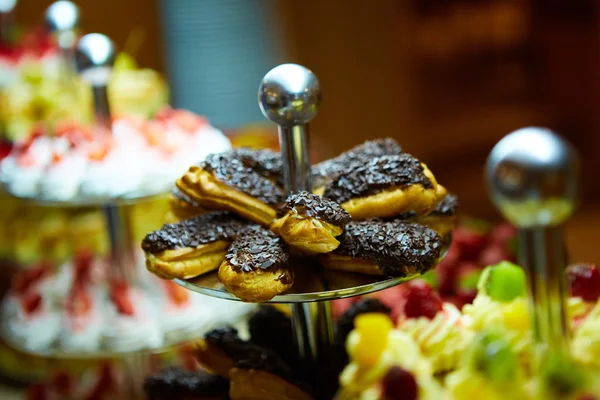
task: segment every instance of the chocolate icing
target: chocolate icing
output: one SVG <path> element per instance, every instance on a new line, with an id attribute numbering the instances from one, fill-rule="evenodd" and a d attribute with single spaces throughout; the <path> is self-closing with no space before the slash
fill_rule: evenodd
<path id="1" fill-rule="evenodd" d="M 458 208 L 458 200 L 456 196 L 449 193 L 436 207 L 429 215 L 434 216 L 455 216 Z M 407 220 L 412 219 L 417 217 L 416 213 L 412 212 L 407 212 L 394 217 L 387 220 Z"/>
<path id="2" fill-rule="evenodd" d="M 245 341 L 240 338 L 236 329 L 228 327 L 215 329 L 207 333 L 204 338 L 209 345 L 217 348 L 234 361 L 235 365 L 241 368 L 250 368 L 264 370 L 279 376 L 285 379 L 291 379 L 293 375 L 290 366 L 286 363 L 276 354 L 266 349 L 248 341 Z"/>
<path id="3" fill-rule="evenodd" d="M 162 370 L 157 373 L 146 378 L 144 384 L 144 391 L 150 400 L 161 400 L 185 398 L 191 398 L 218 397 L 227 398 L 229 387 L 229 381 L 222 377 L 210 374 L 204 371 L 189 371 L 175 367 L 171 367 Z"/>
<path id="4" fill-rule="evenodd" d="M 197 208 L 201 208 L 200 204 L 188 196 L 176 187 L 174 189 L 173 187 L 171 194 L 176 198 L 179 200 L 184 202 L 191 207 Z"/>
<path id="5" fill-rule="evenodd" d="M 254 158 L 241 155 L 246 153 L 241 153 L 233 151 L 219 154 L 212 154 L 208 156 L 201 166 L 205 171 L 213 173 L 216 178 L 224 184 L 270 205 L 276 205 L 280 203 L 284 200 L 283 188 L 276 184 L 270 172 L 267 171 L 268 168 L 277 169 L 268 163 L 261 163 L 261 168 L 257 167 L 258 161 Z M 253 164 L 246 159 L 252 160 L 257 164 Z"/>
<path id="6" fill-rule="evenodd" d="M 346 225 L 345 232 L 338 238 L 340 245 L 333 253 L 376 262 L 384 274 L 391 276 L 406 276 L 405 266 L 417 272 L 423 273 L 435 266 L 437 260 L 440 255 L 442 244 L 441 239 L 437 233 L 428 227 L 416 223 L 365 221 L 361 222 L 352 222 Z"/>
<path id="7" fill-rule="evenodd" d="M 289 259 L 289 255 L 285 248 L 285 243 L 278 237 L 266 229 L 257 227 L 248 230 L 239 235 L 234 241 L 230 247 L 226 259 L 235 272 L 248 272 L 259 269 L 275 269 L 287 266 Z"/>
<path id="8" fill-rule="evenodd" d="M 262 305 L 250 318 L 248 322 L 248 327 L 252 342 L 277 354 L 285 360 L 290 366 L 294 367 L 298 365 L 298 355 L 293 340 L 293 334 L 291 321 L 289 317 L 279 310 L 272 306 Z"/>
<path id="9" fill-rule="evenodd" d="M 387 155 L 375 158 L 365 164 L 360 165 L 338 175 L 325 186 L 324 196 L 340 204 L 353 198 L 367 196 L 379 193 L 389 188 L 398 187 L 403 187 L 416 184 L 420 184 L 428 189 L 433 188 L 432 182 L 425 176 L 423 168 L 418 160 L 409 154 L 404 153 L 400 155 Z"/>
<path id="10" fill-rule="evenodd" d="M 440 202 L 432 212 L 431 215 L 444 216 L 453 216 L 456 214 L 458 207 L 458 199 L 456 195 L 448 193 L 444 199 Z"/>
<path id="11" fill-rule="evenodd" d="M 245 166 L 254 170 L 267 177 L 274 179 L 283 186 L 283 165 L 281 155 L 279 152 L 264 149 L 262 150 L 243 148 L 233 150 L 233 154 L 239 158 Z"/>
<path id="12" fill-rule="evenodd" d="M 308 216 L 342 227 L 347 223 L 351 221 L 351 215 L 338 204 L 328 199 L 306 192 L 300 192 L 291 195 L 287 198 L 285 203 L 279 210 L 278 216 L 281 217 L 289 212 Z"/>
<path id="13" fill-rule="evenodd" d="M 312 167 L 312 170 L 314 187 L 320 187 L 328 180 L 358 165 L 361 165 L 369 161 L 374 157 L 385 155 L 398 155 L 402 153 L 401 146 L 393 139 L 389 138 L 385 138 L 365 142 L 347 151 L 332 159 L 324 161 Z"/>
<path id="14" fill-rule="evenodd" d="M 179 248 L 194 247 L 203 244 L 208 244 L 220 240 L 232 240 L 239 234 L 252 225 L 229 212 L 215 211 L 172 224 L 166 224 L 160 229 L 146 235 L 142 242 L 142 250 L 155 254 L 167 250 Z"/>

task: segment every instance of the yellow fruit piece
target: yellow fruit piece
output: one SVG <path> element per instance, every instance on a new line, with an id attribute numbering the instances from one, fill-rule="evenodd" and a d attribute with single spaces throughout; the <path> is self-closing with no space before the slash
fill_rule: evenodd
<path id="1" fill-rule="evenodd" d="M 525 301 L 517 300 L 509 305 L 505 306 L 503 310 L 503 315 L 506 328 L 513 330 L 520 331 L 526 331 L 529 329 L 530 325 L 528 309 Z"/>
<path id="2" fill-rule="evenodd" d="M 355 326 L 356 330 L 359 334 L 359 339 L 356 350 L 354 354 L 355 362 L 361 365 L 368 366 L 375 365 L 379 360 L 388 343 L 388 334 L 393 328 L 392 322 L 389 317 L 383 314 L 373 313 L 361 314 L 355 318 Z"/>

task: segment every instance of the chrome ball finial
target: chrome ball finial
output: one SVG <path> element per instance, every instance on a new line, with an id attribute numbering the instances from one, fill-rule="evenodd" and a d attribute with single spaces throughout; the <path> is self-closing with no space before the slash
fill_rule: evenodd
<path id="1" fill-rule="evenodd" d="M 560 225 L 568 219 L 576 207 L 579 185 L 579 157 L 576 151 L 567 141 L 548 129 L 536 127 L 528 127 L 512 132 L 501 140 L 493 149 L 487 161 L 485 174 L 490 197 L 504 217 L 519 228 L 528 228 Z"/>
<path id="2" fill-rule="evenodd" d="M 75 4 L 69 1 L 57 1 L 48 7 L 45 14 L 45 22 L 51 32 L 57 32 L 73 30 L 79 25 L 79 9 Z"/>
<path id="3" fill-rule="evenodd" d="M 12 12 L 16 6 L 17 2 L 17 0 L 0 0 L 0 14 L 7 14 Z"/>
<path id="4" fill-rule="evenodd" d="M 115 47 L 111 40 L 107 36 L 93 32 L 82 37 L 77 44 L 75 55 L 75 65 L 77 70 L 81 75 L 83 79 L 88 81 L 92 86 L 102 86 L 108 84 L 115 59 L 116 52 Z"/>
<path id="5" fill-rule="evenodd" d="M 298 64 L 282 64 L 269 71 L 262 80 L 258 90 L 258 100 L 260 108 L 265 117 L 279 125 L 288 126 L 303 125 L 312 120 L 317 113 L 321 100 L 321 89 L 318 79 L 312 71 Z"/>

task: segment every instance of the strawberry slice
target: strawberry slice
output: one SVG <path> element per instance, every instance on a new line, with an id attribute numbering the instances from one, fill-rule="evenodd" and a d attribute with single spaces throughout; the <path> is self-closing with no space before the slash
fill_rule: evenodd
<path id="1" fill-rule="evenodd" d="M 122 281 L 113 281 L 111 285 L 111 291 L 110 296 L 112 301 L 120 314 L 127 315 L 129 316 L 134 315 L 134 309 L 133 305 L 129 296 L 129 289 L 126 283 Z"/>
<path id="2" fill-rule="evenodd" d="M 0 141 L 0 161 L 1 161 L 8 156 L 11 152 L 13 148 L 13 147 L 12 143 L 5 141 Z"/>
<path id="3" fill-rule="evenodd" d="M 81 285 L 85 285 L 91 282 L 91 273 L 94 257 L 93 253 L 87 249 L 83 249 L 78 251 L 74 258 L 73 264 L 75 277 L 74 278 L 76 284 Z"/>
<path id="4" fill-rule="evenodd" d="M 207 120 L 204 118 L 196 114 L 186 110 L 175 110 L 172 116 L 173 121 L 177 124 L 180 128 L 189 133 L 193 133 L 197 131 L 200 127 L 207 125 Z"/>
<path id="5" fill-rule="evenodd" d="M 42 298 L 40 293 L 36 292 L 30 292 L 23 296 L 21 300 L 23 309 L 26 314 L 32 314 L 41 309 L 42 303 Z"/>
<path id="6" fill-rule="evenodd" d="M 184 305 L 188 303 L 190 295 L 187 290 L 178 285 L 171 281 L 163 281 L 169 298 L 171 300 L 177 305 Z"/>
<path id="7" fill-rule="evenodd" d="M 12 280 L 12 288 L 19 294 L 24 294 L 30 289 L 32 285 L 41 280 L 49 274 L 51 268 L 49 264 L 45 262 L 41 262 L 36 266 L 32 268 L 22 272 L 14 276 Z"/>
<path id="8" fill-rule="evenodd" d="M 80 317 L 86 315 L 92 308 L 93 304 L 91 296 L 89 294 L 82 286 L 75 284 L 70 293 L 69 298 L 66 305 L 66 309 L 68 314 L 73 317 Z"/>

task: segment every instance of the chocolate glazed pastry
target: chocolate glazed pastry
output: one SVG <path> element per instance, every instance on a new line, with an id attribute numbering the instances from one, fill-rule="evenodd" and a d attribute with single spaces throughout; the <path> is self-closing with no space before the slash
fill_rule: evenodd
<path id="1" fill-rule="evenodd" d="M 198 203 L 183 193 L 175 187 L 169 195 L 169 202 L 170 210 L 167 215 L 166 219 L 168 223 L 173 223 L 200 215 L 208 211 Z"/>
<path id="2" fill-rule="evenodd" d="M 405 277 L 417 274 L 422 274 L 435 266 L 441 252 L 442 244 L 440 236 L 432 229 L 416 223 L 394 222 L 362 221 L 364 222 L 352 222 L 347 225 L 344 234 L 340 236 L 340 246 L 332 253 L 320 256 L 320 262 L 324 267 L 339 270 L 355 272 L 373 275 L 386 275 L 396 277 Z"/>
<path id="3" fill-rule="evenodd" d="M 364 165 L 358 166 L 340 174 L 326 185 L 323 196 L 338 203 L 349 212 L 354 220 L 363 220 L 371 218 L 381 218 L 392 217 L 405 212 L 412 211 L 419 215 L 425 215 L 432 211 L 438 203 L 446 194 L 445 188 L 437 183 L 436 179 L 426 166 L 410 155 L 406 154 L 376 157 Z"/>
<path id="4" fill-rule="evenodd" d="M 261 305 L 258 309 L 250 318 L 248 322 L 248 327 L 252 343 L 267 349 L 281 356 L 283 360 L 293 367 L 297 365 L 298 357 L 293 340 L 293 334 L 291 320 L 287 315 L 272 306 L 266 305 Z"/>
<path id="5" fill-rule="evenodd" d="M 276 215 L 276 208 L 284 199 L 283 188 L 276 182 L 280 181 L 280 165 L 276 163 L 277 158 L 269 151 L 253 151 L 242 149 L 220 154 L 210 154 L 200 166 L 193 166 L 176 183 L 179 189 L 202 206 L 214 209 L 222 209 L 234 212 L 245 218 L 268 227 L 273 221 Z"/>
<path id="6" fill-rule="evenodd" d="M 180 368 L 172 367 L 160 371 L 157 373 L 146 378 L 144 384 L 144 391 L 149 400 L 220 400 L 228 399 L 229 386 L 229 381 L 223 377 L 212 375 L 203 371 L 187 371 Z"/>
<path id="7" fill-rule="evenodd" d="M 313 183 L 315 193 L 322 194 L 325 184 L 336 176 L 353 168 L 368 162 L 373 158 L 385 155 L 398 155 L 402 153 L 401 146 L 393 139 L 389 138 L 385 138 L 365 142 L 347 151 L 332 159 L 324 161 L 312 167 Z"/>
<path id="8" fill-rule="evenodd" d="M 458 207 L 458 200 L 456 196 L 449 193 L 436 207 L 430 214 L 420 217 L 413 213 L 408 213 L 402 214 L 395 219 L 415 222 L 429 227 L 437 232 L 445 242 L 455 226 L 456 214 Z"/>
<path id="9" fill-rule="evenodd" d="M 233 214 L 226 212 L 215 211 L 176 223 L 164 225 L 161 229 L 147 234 L 141 243 L 145 254 L 147 270 L 164 279 L 188 279 L 217 269 L 225 258 L 227 249 L 236 236 L 251 226 Z"/>
<path id="10" fill-rule="evenodd" d="M 265 302 L 290 288 L 294 280 L 294 276 L 289 264 L 289 256 L 284 242 L 268 230 L 259 228 L 247 230 L 238 236 L 232 244 L 223 262 L 219 268 L 218 277 L 228 291 L 246 302 Z"/>
<path id="11" fill-rule="evenodd" d="M 299 192 L 288 197 L 284 205 L 280 209 L 278 217 L 271 227 L 272 231 L 282 237 L 284 241 L 292 247 L 304 253 L 313 255 L 332 252 L 340 245 L 336 237 L 343 233 L 344 227 L 351 219 L 350 215 L 337 203 L 307 192 Z"/>

